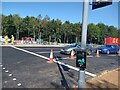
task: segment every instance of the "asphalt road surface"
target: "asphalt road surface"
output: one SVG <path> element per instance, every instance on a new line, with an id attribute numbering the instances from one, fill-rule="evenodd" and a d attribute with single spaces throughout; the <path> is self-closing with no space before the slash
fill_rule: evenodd
<path id="1" fill-rule="evenodd" d="M 2 49 L 2 62 L 0 63 L 0 67 L 2 70 L 2 87 L 5 88 L 56 88 L 71 88 L 75 85 L 77 85 L 78 75 L 78 71 L 74 69 L 75 68 L 75 59 L 73 60 L 72 61 L 69 57 L 69 55 L 60 54 L 60 52 L 59 52 L 62 47 L 19 47 L 3 46 Z M 93 55 L 88 56 L 86 72 L 91 73 L 85 75 L 86 80 L 95 77 L 91 75 L 98 75 L 102 72 L 106 70 L 111 70 L 118 67 L 118 56 L 115 54 L 105 55 L 107 54 L 100 54 L 100 57 L 95 57 L 95 53 L 91 54 Z M 49 58 L 51 49 L 53 49 L 54 58 L 55 57 L 57 57 L 60 62 L 68 65 L 74 67 L 74 68 L 69 68 L 63 65 L 56 63 L 49 63 L 47 62 Z"/>

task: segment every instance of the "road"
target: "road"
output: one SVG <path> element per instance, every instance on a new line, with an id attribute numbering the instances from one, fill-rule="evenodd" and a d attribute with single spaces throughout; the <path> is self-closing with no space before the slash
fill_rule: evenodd
<path id="1" fill-rule="evenodd" d="M 15 48 L 10 46 L 2 46 L 2 63 L 0 63 L 1 64 L 0 67 L 2 70 L 2 87 L 5 88 L 56 88 L 71 88 L 75 85 L 77 85 L 78 73 L 79 72 L 73 68 L 76 68 L 75 65 L 75 59 L 73 60 L 72 61 L 69 57 L 69 55 L 64 55 L 59 53 L 59 52 L 62 47 L 19 47 Z M 106 70 L 111 70 L 118 67 L 118 56 L 114 54 L 107 55 L 105 54 L 100 54 L 100 57 L 95 57 L 95 53 L 94 53 L 90 56 L 88 56 L 86 72 L 90 73 L 94 75 L 98 75 L 102 72 Z M 49 58 L 51 49 L 53 49 L 53 51 L 54 57 L 58 57 L 60 62 L 61 62 L 70 66 L 74 67 L 72 68 L 64 67 L 66 66 L 55 63 L 47 63 L 47 58 Z M 94 77 L 87 74 L 86 74 L 85 78 L 87 80 Z"/>

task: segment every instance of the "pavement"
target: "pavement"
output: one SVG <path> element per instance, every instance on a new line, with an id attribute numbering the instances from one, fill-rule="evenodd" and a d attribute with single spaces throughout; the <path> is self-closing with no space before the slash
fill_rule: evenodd
<path id="1" fill-rule="evenodd" d="M 109 88 L 109 90 L 120 90 L 120 84 L 119 80 L 120 68 L 116 68 L 118 69 L 115 69 L 111 71 L 107 71 L 96 77 L 91 79 L 86 82 L 86 88 L 91 88 L 91 89 L 92 90 L 92 88 L 97 88 L 99 90 L 101 90 L 101 88 Z"/>
<path id="2" fill-rule="evenodd" d="M 0 66 L 2 70 L 2 87 L 5 88 L 56 88 L 54 89 L 61 88 L 66 88 L 64 89 L 75 87 L 73 86 L 77 86 L 78 74 L 78 68 L 76 68 L 75 62 L 75 58 L 74 60 L 69 59 L 69 55 L 64 55 L 59 53 L 59 52 L 62 47 L 58 46 L 48 46 L 50 47 L 42 46 L 30 46 L 32 47 L 26 46 L 27 47 L 21 46 L 2 46 L 2 61 Z M 95 77 L 94 75 L 98 76 L 102 73 L 106 71 L 110 71 L 114 69 L 118 68 L 118 57 L 116 54 L 104 55 L 106 54 L 101 54 L 99 58 L 97 57 L 95 57 L 95 53 L 94 53 L 90 56 L 88 56 L 86 72 L 87 72 L 86 77 L 85 75 L 86 80 L 89 80 Z M 51 48 L 52 50 L 53 48 L 54 56 L 54 57 L 58 57 L 59 61 L 59 63 L 47 63 L 47 62 L 49 58 Z"/>

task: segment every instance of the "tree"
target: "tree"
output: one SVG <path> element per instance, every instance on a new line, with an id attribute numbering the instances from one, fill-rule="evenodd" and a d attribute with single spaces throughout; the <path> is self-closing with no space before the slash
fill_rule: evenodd
<path id="1" fill-rule="evenodd" d="M 68 43 L 68 38 L 71 32 L 70 29 L 70 22 L 68 21 L 64 21 L 66 22 L 62 24 L 62 30 L 63 34 L 62 32 L 63 35 L 62 35 L 64 43 Z"/>
<path id="2" fill-rule="evenodd" d="M 45 17 L 42 17 L 42 16 L 40 13 L 36 19 L 34 16 L 26 16 L 25 18 L 21 18 L 20 16 L 16 14 L 12 15 L 11 14 L 7 16 L 3 15 L 2 16 L 2 35 L 8 34 L 9 38 L 13 35 L 17 38 L 15 39 L 21 39 L 23 37 L 33 37 L 35 40 L 39 38 L 40 39 L 51 42 L 64 43 L 69 43 L 80 42 L 81 38 L 82 24 L 80 22 L 76 23 L 72 23 L 69 21 L 65 21 L 64 23 L 59 19 L 52 19 L 52 21 L 48 15 L 45 15 Z M 104 42 L 104 38 L 107 37 L 120 37 L 120 30 L 117 30 L 117 28 L 113 26 L 108 26 L 102 23 L 95 24 L 91 23 L 89 24 L 88 25 L 87 42 L 88 43 L 92 43 L 103 44 Z"/>
<path id="3" fill-rule="evenodd" d="M 117 36 L 118 35 L 117 37 L 120 38 L 120 29 L 117 30 L 118 32 Z"/>
<path id="4" fill-rule="evenodd" d="M 81 38 L 80 35 L 81 37 L 81 30 L 82 32 L 81 28 L 82 30 L 82 25 L 79 23 L 81 22 L 73 24 L 72 31 L 75 38 L 76 39 L 72 42 L 80 42 Z"/>
<path id="5" fill-rule="evenodd" d="M 7 34 L 10 39 L 12 34 L 13 35 L 16 36 L 16 28 L 14 22 L 13 16 L 11 14 L 7 16 L 5 16 L 3 15 L 2 21 L 3 33 L 2 31 L 3 35 Z"/>
<path id="6" fill-rule="evenodd" d="M 57 38 L 57 44 L 59 40 L 60 44 L 61 42 L 61 27 L 62 23 L 61 20 L 57 19 L 56 19 L 55 23 L 56 27 L 55 37 L 56 37 L 55 41 Z"/>
<path id="7" fill-rule="evenodd" d="M 118 35 L 117 28 L 116 28 L 113 26 L 109 26 L 108 29 L 108 36 L 111 37 L 118 37 Z"/>
<path id="8" fill-rule="evenodd" d="M 29 37 L 30 35 L 30 22 L 29 24 L 30 20 L 30 17 L 28 16 L 27 15 L 24 19 L 23 17 L 22 24 L 21 23 L 22 27 L 21 37 Z"/>
<path id="9" fill-rule="evenodd" d="M 100 42 L 98 43 L 103 44 L 104 42 L 104 38 L 109 36 L 108 33 L 108 26 L 106 26 L 106 25 L 102 23 L 99 23 L 95 26 L 99 27 L 100 31 L 99 35 L 100 37 Z"/>
<path id="10" fill-rule="evenodd" d="M 30 37 L 33 37 L 35 41 L 36 35 L 36 29 L 37 25 L 36 22 L 36 18 L 32 16 L 32 18 L 31 16 L 29 21 L 30 29 Z"/>
<path id="11" fill-rule="evenodd" d="M 97 43 L 97 45 L 100 41 L 100 31 L 99 27 L 98 27 L 92 23 L 88 25 L 88 32 L 87 39 L 88 43 Z"/>
<path id="12" fill-rule="evenodd" d="M 19 36 L 20 25 L 22 20 L 21 19 L 19 15 L 17 14 L 15 14 L 14 16 L 13 14 L 14 24 L 16 28 L 16 39 L 17 39 L 21 38 Z"/>

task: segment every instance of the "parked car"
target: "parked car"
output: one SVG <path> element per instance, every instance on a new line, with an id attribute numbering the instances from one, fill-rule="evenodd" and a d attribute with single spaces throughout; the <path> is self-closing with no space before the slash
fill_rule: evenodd
<path id="1" fill-rule="evenodd" d="M 60 53 L 65 54 L 71 54 L 71 52 L 73 49 L 76 55 L 77 49 L 78 51 L 81 47 L 81 43 L 80 42 L 76 42 L 78 43 L 75 43 L 68 45 L 64 47 L 60 50 Z M 87 54 L 90 55 L 92 52 L 92 46 L 88 44 L 86 46 L 87 51 L 88 50 Z"/>
<path id="2" fill-rule="evenodd" d="M 102 46 L 100 46 L 96 49 L 98 49 L 100 53 L 104 53 L 108 54 L 113 53 L 118 53 L 119 52 L 119 48 L 118 45 L 110 44 L 106 44 Z"/>

